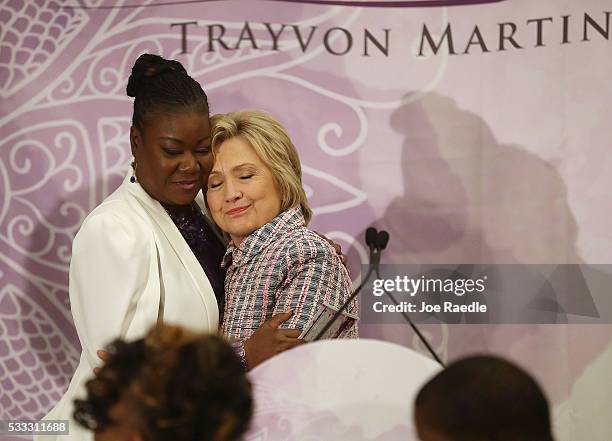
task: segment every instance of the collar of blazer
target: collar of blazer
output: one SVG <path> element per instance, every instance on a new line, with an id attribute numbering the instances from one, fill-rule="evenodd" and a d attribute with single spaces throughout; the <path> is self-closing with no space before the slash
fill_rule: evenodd
<path id="1" fill-rule="evenodd" d="M 207 223 L 215 235 L 222 244 L 227 248 L 229 242 L 228 237 L 225 237 L 224 234 L 212 219 L 205 202 L 205 196 L 201 190 L 197 195 L 195 199 L 196 204 L 199 206 L 202 212 Z"/>
<path id="2" fill-rule="evenodd" d="M 128 192 L 135 198 L 137 202 L 145 211 L 151 219 L 155 235 L 159 237 L 165 237 L 178 258 L 189 274 L 201 297 L 208 315 L 207 319 L 211 326 L 211 331 L 215 332 L 219 319 L 219 312 L 217 302 L 211 285 L 202 267 L 178 229 L 160 203 L 154 199 L 137 183 L 131 183 L 129 179 L 132 174 L 130 171 L 124 180 L 122 186 L 126 187 Z"/>

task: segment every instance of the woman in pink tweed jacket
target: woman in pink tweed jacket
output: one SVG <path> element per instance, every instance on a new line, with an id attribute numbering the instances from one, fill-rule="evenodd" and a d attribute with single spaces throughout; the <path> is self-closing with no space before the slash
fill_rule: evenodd
<path id="1" fill-rule="evenodd" d="M 313 317 L 319 305 L 325 303 L 338 307 L 351 295 L 351 282 L 347 270 L 331 245 L 306 227 L 312 216 L 301 181 L 302 172 L 298 154 L 286 131 L 276 119 L 264 112 L 256 110 L 246 110 L 212 117 L 212 140 L 214 164 L 208 180 L 207 201 L 213 220 L 231 239 L 222 264 L 228 268 L 225 283 L 225 309 L 221 329 L 224 336 L 241 341 L 248 338 L 267 319 L 278 313 L 293 311 L 293 316 L 281 326 L 291 328 L 303 328 Z M 349 312 L 357 313 L 356 303 L 349 306 Z M 250 367 L 257 363 L 256 359 L 247 361 Z M 356 337 L 356 328 L 351 334 Z"/>

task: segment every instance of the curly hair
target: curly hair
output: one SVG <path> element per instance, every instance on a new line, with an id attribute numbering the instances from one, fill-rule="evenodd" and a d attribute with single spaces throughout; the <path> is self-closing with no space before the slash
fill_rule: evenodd
<path id="1" fill-rule="evenodd" d="M 224 441 L 237 440 L 247 430 L 252 414 L 251 386 L 239 360 L 230 346 L 218 336 L 193 334 L 177 326 L 159 326 L 150 331 L 146 337 L 129 343 L 118 339 L 110 345 L 108 359 L 97 376 L 86 383 L 87 397 L 83 400 L 75 400 L 74 420 L 93 431 L 103 431 L 114 424 L 109 417 L 110 409 L 120 402 L 125 404 L 132 414 L 130 418 L 136 422 L 136 429 L 146 441 L 159 441 L 172 439 L 176 441 L 209 440 L 217 439 L 220 427 L 225 426 Z"/>

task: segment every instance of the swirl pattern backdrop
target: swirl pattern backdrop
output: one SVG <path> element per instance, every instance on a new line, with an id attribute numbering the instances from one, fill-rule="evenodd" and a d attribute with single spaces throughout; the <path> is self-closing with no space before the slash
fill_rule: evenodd
<path id="1" fill-rule="evenodd" d="M 608 153 L 612 130 L 606 113 L 612 103 L 609 6 L 606 0 L 481 1 L 349 2 L 232 1 L 220 2 L 65 0 L 6 0 L 0 9 L 0 419 L 38 419 L 52 407 L 66 388 L 81 352 L 71 319 L 67 285 L 71 243 L 84 217 L 120 184 L 131 159 L 129 144 L 131 101 L 124 93 L 131 66 L 141 53 L 150 52 L 179 60 L 208 93 L 213 113 L 256 107 L 272 112 L 287 127 L 301 155 L 306 190 L 315 214 L 312 227 L 343 245 L 355 275 L 368 256 L 361 237 L 370 224 L 390 231 L 391 239 L 384 263 L 612 263 L 612 232 L 609 225 L 612 157 Z M 611 408 L 612 327 L 608 325 L 430 325 L 423 329 L 445 361 L 475 351 L 487 350 L 511 358 L 534 373 L 553 401 L 555 426 L 559 440 L 609 440 L 612 424 L 602 410 Z M 362 325 L 361 335 L 391 341 L 426 352 L 406 325 Z"/>

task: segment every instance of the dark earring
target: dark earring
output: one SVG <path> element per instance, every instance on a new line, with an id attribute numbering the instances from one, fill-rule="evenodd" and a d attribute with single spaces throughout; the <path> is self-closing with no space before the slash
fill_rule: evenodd
<path id="1" fill-rule="evenodd" d="M 130 181 L 131 183 L 135 183 L 136 181 L 136 177 L 135 172 L 136 174 L 136 169 L 137 165 L 135 161 L 133 161 L 131 165 L 132 165 L 133 171 L 133 173 L 131 177 L 130 176 Z"/>

